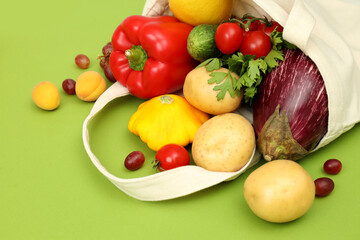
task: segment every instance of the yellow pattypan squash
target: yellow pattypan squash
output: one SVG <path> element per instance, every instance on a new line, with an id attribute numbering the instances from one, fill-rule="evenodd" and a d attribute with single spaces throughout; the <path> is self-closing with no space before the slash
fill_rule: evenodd
<path id="1" fill-rule="evenodd" d="M 163 146 L 167 144 L 174 143 L 182 146 L 186 146 L 193 141 L 196 132 L 203 123 L 209 119 L 209 115 L 192 106 L 184 97 L 172 94 L 168 94 L 153 98 L 141 104 L 136 111 L 131 117 L 128 124 L 129 131 L 140 137 L 143 142 L 147 143 L 149 148 L 155 151 L 159 150 Z"/>

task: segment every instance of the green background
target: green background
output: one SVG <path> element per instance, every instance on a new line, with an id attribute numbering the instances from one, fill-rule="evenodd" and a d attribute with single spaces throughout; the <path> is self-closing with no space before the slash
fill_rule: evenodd
<path id="1" fill-rule="evenodd" d="M 62 81 L 67 78 L 75 78 L 85 70 L 78 69 L 74 63 L 75 55 L 82 53 L 88 55 L 92 61 L 89 70 L 101 71 L 96 57 L 101 53 L 101 49 L 111 38 L 113 32 L 126 16 L 141 13 L 145 1 L 106 0 L 102 1 L 66 0 L 58 2 L 35 0 L 31 1 L 10 1 L 2 4 L 0 18 L 0 81 L 1 137 L 0 148 L 0 239 L 8 240 L 37 239 L 248 239 L 359 239 L 360 189 L 360 126 L 358 125 L 324 148 L 310 155 L 299 162 L 315 179 L 326 175 L 321 166 L 328 158 L 339 158 L 343 163 L 343 170 L 339 175 L 331 176 L 335 183 L 335 189 L 328 197 L 316 199 L 310 211 L 303 217 L 293 222 L 284 224 L 274 224 L 263 221 L 254 215 L 247 206 L 243 196 L 242 187 L 246 178 L 254 168 L 233 181 L 221 184 L 186 197 L 160 202 L 143 202 L 132 198 L 120 191 L 95 168 L 84 150 L 81 135 L 82 123 L 94 104 L 81 101 L 75 96 L 66 95 L 61 88 Z M 156 154 L 137 138 L 127 131 L 127 121 L 142 100 L 130 96 L 113 101 L 93 122 L 90 127 L 92 149 L 109 171 L 118 176 L 130 178 L 154 173 L 150 163 Z M 54 111 L 44 111 L 36 107 L 31 98 L 32 88 L 41 81 L 51 81 L 58 87 L 61 97 L 60 107 Z M 142 150 L 148 159 L 142 169 L 136 172 L 127 172 L 123 166 L 123 160 L 132 150 Z"/>

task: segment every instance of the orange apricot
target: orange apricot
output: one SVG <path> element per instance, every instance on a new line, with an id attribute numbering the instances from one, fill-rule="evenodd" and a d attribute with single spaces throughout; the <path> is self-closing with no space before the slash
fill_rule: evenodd
<path id="1" fill-rule="evenodd" d="M 39 83 L 34 87 L 32 94 L 32 98 L 34 103 L 40 108 L 44 110 L 53 110 L 57 108 L 59 106 L 60 102 L 60 95 L 58 90 L 56 86 L 52 83 L 48 81 L 44 81 Z"/>
<path id="2" fill-rule="evenodd" d="M 76 81 L 75 91 L 78 98 L 84 101 L 91 102 L 97 100 L 97 99 L 106 89 L 106 82 L 104 79 L 98 72 L 94 71 L 86 71 L 79 76 Z"/>

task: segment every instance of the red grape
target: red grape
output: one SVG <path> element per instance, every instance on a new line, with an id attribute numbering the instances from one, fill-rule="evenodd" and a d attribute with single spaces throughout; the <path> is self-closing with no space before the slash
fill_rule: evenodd
<path id="1" fill-rule="evenodd" d="M 101 57 L 100 64 L 101 68 L 103 68 L 104 70 L 104 68 L 108 63 L 106 58 L 105 57 Z"/>
<path id="2" fill-rule="evenodd" d="M 113 43 L 109 42 L 102 48 L 102 52 L 104 56 L 109 56 L 113 50 L 112 44 Z"/>
<path id="3" fill-rule="evenodd" d="M 320 177 L 322 178 L 319 178 L 314 181 L 316 190 L 316 196 L 323 197 L 329 195 L 333 190 L 335 185 L 333 181 L 329 178 L 325 177 Z"/>
<path id="4" fill-rule="evenodd" d="M 74 95 L 76 92 L 75 93 L 75 88 L 76 82 L 72 79 L 65 79 L 62 84 L 62 87 L 65 92 L 70 95 Z"/>
<path id="5" fill-rule="evenodd" d="M 86 69 L 88 68 L 90 64 L 90 60 L 87 56 L 83 54 L 80 54 L 75 57 L 75 62 L 78 67 L 82 69 Z"/>
<path id="6" fill-rule="evenodd" d="M 111 54 L 113 50 L 112 44 L 113 43 L 109 42 L 104 46 L 103 45 L 102 51 L 103 55 L 102 56 L 98 56 L 98 59 L 100 59 L 100 64 L 101 68 L 103 68 L 106 78 L 111 82 L 116 82 L 116 80 L 114 77 L 109 65 L 109 59 Z"/>
<path id="7" fill-rule="evenodd" d="M 138 169 L 144 164 L 145 158 L 144 154 L 140 151 L 133 151 L 126 157 L 124 163 L 125 167 L 129 170 L 134 171 Z"/>
<path id="8" fill-rule="evenodd" d="M 325 172 L 329 174 L 337 174 L 341 171 L 342 167 L 342 163 L 339 160 L 335 159 L 330 159 L 326 161 L 323 166 Z"/>
<path id="9" fill-rule="evenodd" d="M 107 63 L 104 67 L 104 73 L 107 79 L 112 82 L 116 82 L 116 79 L 114 77 L 109 65 Z"/>

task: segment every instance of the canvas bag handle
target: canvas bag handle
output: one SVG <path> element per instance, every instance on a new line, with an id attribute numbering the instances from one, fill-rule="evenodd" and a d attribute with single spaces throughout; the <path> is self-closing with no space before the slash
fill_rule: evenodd
<path id="1" fill-rule="evenodd" d="M 186 166 L 150 175 L 145 177 L 130 179 L 124 179 L 117 177 L 112 174 L 102 165 L 100 161 L 91 150 L 88 128 L 91 121 L 108 103 L 117 98 L 129 95 L 129 91 L 123 86 L 116 82 L 103 93 L 95 103 L 90 113 L 84 121 L 82 132 L 83 141 L 85 149 L 91 160 L 100 172 L 122 191 L 130 196 L 140 200 L 149 201 L 158 201 L 176 198 L 190 194 L 215 185 L 222 182 L 233 179 L 237 177 L 258 162 L 260 158 L 260 154 L 254 149 L 252 157 L 249 161 L 243 168 L 236 172 L 217 172 L 209 171 L 197 166 Z M 295 4 L 292 11 L 289 16 L 281 7 L 272 1 L 255 0 L 254 2 L 264 7 L 264 10 L 279 17 L 277 21 L 285 26 L 284 34 L 286 34 L 286 22 L 292 19 L 291 15 L 304 14 L 308 20 L 302 28 L 304 29 L 302 37 L 297 39 L 298 43 L 300 40 L 302 46 L 306 46 L 308 38 L 311 32 L 313 25 L 313 19 L 311 15 L 305 11 L 300 1 L 296 1 L 298 5 Z M 147 4 L 157 2 L 149 0 Z M 164 1 L 159 1 L 159 3 L 164 3 Z"/>
<path id="2" fill-rule="evenodd" d="M 91 160 L 98 170 L 117 187 L 128 195 L 140 200 L 149 201 L 157 201 L 176 198 L 190 194 L 212 186 L 224 181 L 230 180 L 235 178 L 258 162 L 260 158 L 260 154 L 254 149 L 251 159 L 245 166 L 236 172 L 219 172 L 209 171 L 197 166 L 191 165 L 153 174 L 145 177 L 129 179 L 124 179 L 117 177 L 112 174 L 102 165 L 100 161 L 91 150 L 88 128 L 91 121 L 108 103 L 117 98 L 129 95 L 129 91 L 117 82 L 111 86 L 99 97 L 83 124 L 82 134 L 83 142 L 86 151 Z"/>

